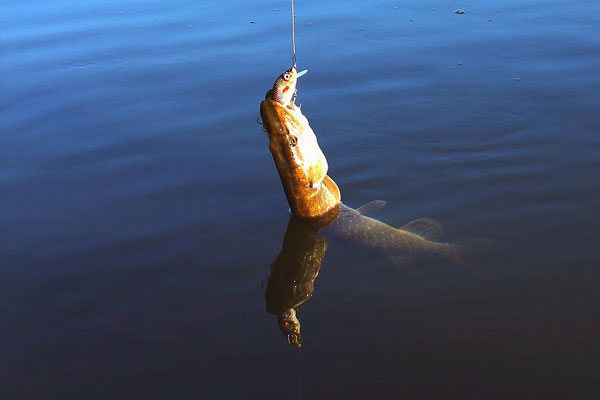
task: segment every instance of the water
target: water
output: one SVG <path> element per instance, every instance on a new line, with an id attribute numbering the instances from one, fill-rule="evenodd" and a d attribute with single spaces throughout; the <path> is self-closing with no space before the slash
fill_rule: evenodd
<path id="1" fill-rule="evenodd" d="M 311 70 L 299 83 L 299 102 L 314 128 L 345 203 L 353 207 L 381 198 L 389 203 L 378 217 L 398 226 L 414 218 L 431 217 L 443 223 L 448 241 L 482 236 L 495 242 L 472 272 L 439 260 L 401 272 L 385 256 L 336 241 L 330 243 L 311 298 L 299 309 L 305 346 L 299 353 L 286 344 L 273 315 L 266 314 L 263 281 L 280 249 L 288 218 L 288 207 L 262 131 L 256 123 L 259 102 L 274 80 L 291 62 L 288 2 L 274 1 L 54 1 L 0 3 L 1 173 L 0 398 L 207 398 L 399 398 L 404 399 L 591 398 L 600 388 L 600 271 L 600 210 L 600 7 L 595 2 L 546 0 L 489 2 L 296 1 L 298 67 Z"/>

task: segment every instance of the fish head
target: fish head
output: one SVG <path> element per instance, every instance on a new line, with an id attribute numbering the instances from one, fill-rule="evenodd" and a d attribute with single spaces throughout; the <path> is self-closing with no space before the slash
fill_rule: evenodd
<path id="1" fill-rule="evenodd" d="M 293 213 L 300 218 L 310 218 L 323 216 L 333 209 L 340 202 L 340 194 L 336 184 L 327 175 L 328 166 L 326 158 L 320 148 L 316 137 L 307 119 L 302 113 L 300 108 L 291 103 L 289 108 L 286 104 L 274 99 L 273 91 L 279 90 L 276 81 L 274 88 L 268 92 L 260 107 L 260 111 L 263 127 L 269 138 L 269 148 L 277 168 L 288 202 Z M 295 80 L 292 76 L 289 81 Z M 278 78 L 283 80 L 285 76 Z"/>

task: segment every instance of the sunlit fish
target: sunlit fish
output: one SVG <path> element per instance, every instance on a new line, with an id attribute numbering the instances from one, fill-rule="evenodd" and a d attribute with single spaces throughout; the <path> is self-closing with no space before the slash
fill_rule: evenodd
<path id="1" fill-rule="evenodd" d="M 307 119 L 293 102 L 286 103 L 286 96 L 283 103 L 275 99 L 274 92 L 282 87 L 284 81 L 292 85 L 285 93 L 295 89 L 294 67 L 280 76 L 275 83 L 273 90 L 269 91 L 259 107 L 264 128 L 269 138 L 269 147 L 279 174 L 292 213 L 321 229 L 330 224 L 326 232 L 330 235 L 343 238 L 364 246 L 380 250 L 397 263 L 422 255 L 437 255 L 460 264 L 465 264 L 465 251 L 478 248 L 485 241 L 471 240 L 456 244 L 440 242 L 442 231 L 440 224 L 430 219 L 419 219 L 409 223 L 400 228 L 395 228 L 369 216 L 383 206 L 384 202 L 378 201 L 356 210 L 342 204 L 340 192 L 334 181 L 327 175 L 328 167 L 327 161 L 318 144 L 317 139 Z"/>
<path id="2" fill-rule="evenodd" d="M 276 102 L 286 107 L 291 108 L 295 100 L 296 94 L 296 87 L 297 79 L 306 73 L 308 70 L 304 70 L 297 74 L 296 68 L 292 67 L 283 73 L 276 79 L 271 92 L 271 99 Z"/>

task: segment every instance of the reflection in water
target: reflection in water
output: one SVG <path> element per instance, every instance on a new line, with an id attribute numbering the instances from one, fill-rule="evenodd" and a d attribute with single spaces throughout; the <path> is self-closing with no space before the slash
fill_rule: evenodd
<path id="1" fill-rule="evenodd" d="M 349 208 L 342 203 L 324 216 L 317 218 L 298 218 L 291 213 L 280 253 L 272 264 L 265 295 L 267 312 L 277 315 L 279 327 L 290 345 L 300 348 L 302 344 L 297 308 L 309 299 L 314 291 L 314 282 L 319 273 L 329 242 L 324 235 L 341 239 L 361 246 L 378 250 L 385 254 L 397 265 L 408 262 L 412 263 L 423 257 L 434 256 L 444 258 L 461 265 L 465 265 L 467 259 L 489 243 L 483 239 L 472 239 L 456 243 L 445 243 L 433 241 L 442 237 L 442 226 L 432 219 L 423 218 L 412 221 L 400 228 L 395 228 L 367 215 L 375 213 L 385 206 L 385 201 L 377 200 L 356 209 Z"/>
<path id="2" fill-rule="evenodd" d="M 299 348 L 302 343 L 300 331 L 300 323 L 296 314 L 296 309 L 311 297 L 314 291 L 314 281 L 318 275 L 328 244 L 328 240 L 321 236 L 317 236 L 318 226 L 308 224 L 291 214 L 284 237 L 281 251 L 276 259 L 271 265 L 271 273 L 269 277 L 265 295 L 267 312 L 277 315 L 279 327 L 287 339 L 289 344 Z"/>

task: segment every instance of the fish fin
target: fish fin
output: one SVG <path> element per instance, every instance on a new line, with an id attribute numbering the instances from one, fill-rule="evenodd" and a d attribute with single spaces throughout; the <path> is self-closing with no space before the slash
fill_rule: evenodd
<path id="1" fill-rule="evenodd" d="M 374 215 L 384 208 L 386 204 L 386 202 L 382 200 L 374 200 L 358 208 L 356 211 L 363 215 L 370 216 Z"/>
<path id="2" fill-rule="evenodd" d="M 467 269 L 472 270 L 473 265 L 481 261 L 482 257 L 486 251 L 491 247 L 493 243 L 491 240 L 478 238 L 479 239 L 467 239 L 453 244 L 453 250 L 450 254 L 450 259 L 457 264 Z"/>
<path id="3" fill-rule="evenodd" d="M 426 218 L 421 218 L 412 221 L 406 224 L 399 229 L 405 230 L 416 234 L 428 240 L 433 241 L 439 240 L 443 234 L 443 229 L 442 225 L 438 222 L 432 219 Z"/>

